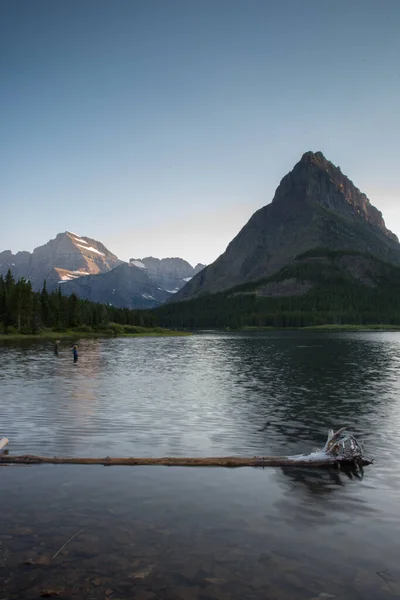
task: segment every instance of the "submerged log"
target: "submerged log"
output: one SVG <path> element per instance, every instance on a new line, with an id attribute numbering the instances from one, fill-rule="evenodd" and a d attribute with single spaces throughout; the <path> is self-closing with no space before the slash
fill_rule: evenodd
<path id="1" fill-rule="evenodd" d="M 0 439 L 0 452 L 9 442 L 9 440 L 7 438 L 4 438 Z"/>
<path id="2" fill-rule="evenodd" d="M 334 433 L 331 429 L 328 434 L 328 439 L 323 449 L 314 451 L 306 455 L 263 457 L 201 457 L 197 458 L 183 457 L 169 457 L 151 458 L 145 457 L 111 458 L 50 457 L 31 455 L 16 456 L 0 455 L 0 464 L 82 464 L 111 466 L 115 465 L 124 466 L 144 466 L 157 465 L 161 466 L 212 467 L 266 467 L 270 466 L 281 467 L 330 467 L 342 464 L 364 466 L 373 463 L 364 457 L 362 445 L 351 435 L 346 433 L 346 426 Z"/>
<path id="3" fill-rule="evenodd" d="M 145 457 L 113 458 L 50 457 L 31 455 L 18 456 L 0 455 L 0 464 L 83 464 L 112 466 L 117 465 L 135 466 L 146 465 L 199 467 L 203 466 L 216 467 L 262 467 L 273 466 L 278 467 L 282 466 L 299 467 L 329 467 L 342 464 L 365 466 L 373 462 L 364 457 L 362 445 L 350 434 L 346 434 L 346 426 L 334 433 L 331 429 L 328 434 L 328 439 L 323 449 L 315 451 L 305 455 L 265 457 L 201 457 L 197 458 L 183 457 L 172 457 L 150 458 Z"/>
<path id="4" fill-rule="evenodd" d="M 265 457 L 254 457 L 250 458 L 240 457 L 201 457 L 197 458 L 185 457 L 170 457 L 150 458 L 144 457 L 112 458 L 54 457 L 48 457 L 32 455 L 14 456 L 0 456 L 0 464 L 80 464 L 114 466 L 144 466 L 157 465 L 161 466 L 212 467 L 266 467 L 270 466 L 313 467 L 330 467 L 339 464 L 352 464 L 356 462 L 361 466 L 369 465 L 373 461 L 363 458 L 358 460 L 352 459 L 342 460 L 319 453 L 319 456 L 307 455 L 296 457 L 285 456 Z"/>

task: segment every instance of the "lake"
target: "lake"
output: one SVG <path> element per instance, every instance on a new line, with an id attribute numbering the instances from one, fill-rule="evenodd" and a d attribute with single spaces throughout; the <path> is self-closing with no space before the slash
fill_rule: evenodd
<path id="1" fill-rule="evenodd" d="M 74 365 L 70 343 L 62 341 L 59 356 L 54 355 L 52 342 L 0 342 L 0 435 L 10 438 L 10 453 L 83 456 L 257 456 L 306 452 L 324 444 L 328 428 L 349 424 L 375 462 L 360 475 L 329 470 L 262 468 L 221 469 L 217 468 L 117 467 L 56 465 L 0 467 L 0 599 L 57 598 L 202 600 L 381 599 L 400 596 L 399 428 L 400 420 L 400 333 L 379 332 L 337 333 L 334 332 L 204 333 L 187 337 L 81 340 L 79 361 Z"/>

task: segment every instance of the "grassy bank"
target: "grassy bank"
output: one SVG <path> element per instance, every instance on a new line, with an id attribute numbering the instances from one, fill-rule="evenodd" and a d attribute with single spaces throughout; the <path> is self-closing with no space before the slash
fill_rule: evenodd
<path id="1" fill-rule="evenodd" d="M 388 324 L 371 324 L 367 325 L 355 324 L 325 324 L 321 325 L 298 327 L 256 327 L 250 326 L 235 330 L 227 328 L 226 331 L 282 331 L 286 330 L 299 331 L 400 331 L 400 326 Z"/>
<path id="2" fill-rule="evenodd" d="M 185 336 L 190 335 L 190 332 L 182 331 L 177 331 L 158 327 L 150 328 L 127 326 L 120 326 L 120 328 L 107 328 L 94 330 L 89 328 L 78 328 L 61 331 L 47 330 L 42 330 L 38 333 L 34 334 L 25 334 L 13 331 L 8 333 L 0 333 L 0 340 L 18 340 L 41 339 L 45 340 L 95 338 L 114 337 L 146 337 L 169 336 Z"/>
<path id="3" fill-rule="evenodd" d="M 400 326 L 385 324 L 354 325 L 352 324 L 327 324 L 325 325 L 310 326 L 301 328 L 305 330 L 328 331 L 400 331 Z"/>

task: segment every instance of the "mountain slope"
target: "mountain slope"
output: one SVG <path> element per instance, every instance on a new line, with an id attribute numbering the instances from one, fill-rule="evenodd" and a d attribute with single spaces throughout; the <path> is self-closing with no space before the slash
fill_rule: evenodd
<path id="1" fill-rule="evenodd" d="M 33 289 L 40 289 L 45 279 L 50 290 L 55 288 L 60 281 L 68 281 L 84 275 L 95 274 L 105 272 L 116 267 L 122 262 L 101 243 L 88 237 L 82 237 L 69 231 L 59 234 L 53 239 L 44 245 L 37 248 L 32 253 L 26 252 L 19 252 L 14 255 L 9 251 L 0 252 L 0 274 L 5 274 L 10 267 L 16 279 L 23 277 L 31 281 Z"/>
<path id="2" fill-rule="evenodd" d="M 175 293 L 180 289 L 197 273 L 206 266 L 199 263 L 194 267 L 186 261 L 180 258 L 166 258 L 160 259 L 152 257 L 146 257 L 142 259 L 130 259 L 130 264 L 146 269 L 150 278 L 159 286 L 171 293 Z"/>
<path id="3" fill-rule="evenodd" d="M 297 257 L 286 266 L 270 277 L 244 284 L 223 292 L 208 294 L 183 302 L 165 304 L 154 311 L 158 324 L 171 327 L 202 328 L 256 326 L 294 327 L 329 324 L 387 324 L 400 325 L 400 267 L 380 261 L 370 255 L 352 251 L 334 251 L 323 248 L 318 248 Z"/>
<path id="4" fill-rule="evenodd" d="M 80 277 L 63 283 L 61 287 L 63 295 L 69 295 L 74 293 L 81 298 L 104 304 L 108 304 L 122 308 L 137 309 L 153 308 L 164 302 L 171 295 L 155 284 L 149 277 L 145 270 L 136 266 L 123 263 L 114 269 L 105 273 Z"/>
<path id="5" fill-rule="evenodd" d="M 201 271 L 174 297 L 174 301 L 194 298 L 207 293 L 215 293 L 249 281 L 253 281 L 271 275 L 290 262 L 297 255 L 313 248 L 325 246 L 333 250 L 354 250 L 368 253 L 375 257 L 393 264 L 400 264 L 400 245 L 395 235 L 387 229 L 381 214 L 341 171 L 320 153 L 307 152 L 295 166 L 293 170 L 283 178 L 275 193 L 272 203 L 258 210 L 228 246 L 225 252 L 213 263 Z"/>

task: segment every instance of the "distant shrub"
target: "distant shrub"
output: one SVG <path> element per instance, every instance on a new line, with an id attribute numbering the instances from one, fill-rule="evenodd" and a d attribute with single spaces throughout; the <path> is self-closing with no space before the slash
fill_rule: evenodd
<path id="1" fill-rule="evenodd" d="M 4 333 L 9 334 L 14 334 L 18 333 L 18 331 L 16 327 L 12 326 L 6 326 L 4 329 Z"/>
<path id="2" fill-rule="evenodd" d="M 140 333 L 143 328 L 137 326 L 129 325 L 124 325 L 123 328 L 124 333 L 127 334 L 135 334 Z"/>
<path id="3" fill-rule="evenodd" d="M 32 332 L 32 328 L 30 325 L 26 324 L 20 328 L 19 333 L 23 334 L 24 335 L 30 335 L 34 332 Z"/>
<path id="4" fill-rule="evenodd" d="M 116 323 L 109 323 L 107 328 L 106 329 L 113 335 L 122 335 L 124 332 L 124 326 L 120 324 Z"/>
<path id="5" fill-rule="evenodd" d="M 75 331 L 85 333 L 89 333 L 93 332 L 93 330 L 91 326 L 87 325 L 81 325 L 77 327 L 76 326 Z"/>

